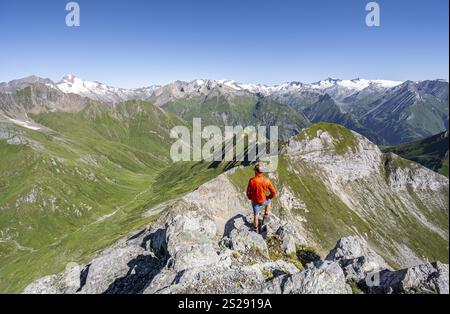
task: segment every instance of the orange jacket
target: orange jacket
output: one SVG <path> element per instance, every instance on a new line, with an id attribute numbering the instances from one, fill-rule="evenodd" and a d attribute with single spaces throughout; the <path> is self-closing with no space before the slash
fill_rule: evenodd
<path id="1" fill-rule="evenodd" d="M 248 184 L 247 191 L 247 196 L 252 202 L 260 204 L 266 202 L 267 198 L 272 199 L 276 197 L 276 191 L 272 183 L 269 178 L 265 177 L 262 173 L 257 173 L 254 177 L 250 179 Z M 268 191 L 270 191 L 270 196 L 266 196 Z"/>

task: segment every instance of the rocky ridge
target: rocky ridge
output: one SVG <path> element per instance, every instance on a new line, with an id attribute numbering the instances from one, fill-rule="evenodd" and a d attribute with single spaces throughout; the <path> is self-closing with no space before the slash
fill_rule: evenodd
<path id="1" fill-rule="evenodd" d="M 328 294 L 369 293 L 448 293 L 448 265 L 440 263 L 428 263 L 397 271 L 392 270 L 380 255 L 376 253 L 362 237 L 346 237 L 339 240 L 333 250 L 323 259 L 318 256 L 292 224 L 273 215 L 264 232 L 258 234 L 251 231 L 249 211 L 244 208 L 244 203 L 225 173 L 195 191 L 177 200 L 164 205 L 163 213 L 157 221 L 149 227 L 122 240 L 100 253 L 87 265 L 81 266 L 73 264 L 62 274 L 44 277 L 32 283 L 25 289 L 24 293 L 235 293 L 294 293 L 311 294 L 324 293 Z M 228 200 L 213 201 L 227 195 L 238 195 L 233 206 L 221 206 Z M 215 193 L 219 193 L 219 197 L 209 197 Z"/>

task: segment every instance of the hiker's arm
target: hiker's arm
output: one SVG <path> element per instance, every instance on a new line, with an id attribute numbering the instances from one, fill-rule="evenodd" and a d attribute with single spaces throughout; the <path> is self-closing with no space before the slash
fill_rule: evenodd
<path id="1" fill-rule="evenodd" d="M 268 188 L 270 192 L 270 195 L 267 197 L 270 199 L 274 199 L 276 197 L 277 193 L 275 188 L 270 180 L 268 182 Z"/>
<path id="2" fill-rule="evenodd" d="M 251 199 L 251 179 L 248 183 L 247 190 L 246 194 L 248 199 Z"/>

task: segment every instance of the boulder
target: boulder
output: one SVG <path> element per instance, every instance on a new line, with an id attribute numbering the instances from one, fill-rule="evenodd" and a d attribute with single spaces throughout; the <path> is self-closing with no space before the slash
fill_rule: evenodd
<path id="1" fill-rule="evenodd" d="M 369 292 L 378 294 L 383 293 L 393 294 L 404 293 L 422 293 L 445 294 L 449 294 L 449 268 L 448 264 L 443 264 L 439 262 L 428 263 L 417 266 L 396 271 L 392 271 L 386 270 L 372 275 L 366 280 Z"/>
<path id="2" fill-rule="evenodd" d="M 56 275 L 53 275 L 49 276 L 43 277 L 35 281 L 30 284 L 24 289 L 23 294 L 59 294 L 63 293 L 57 286 L 58 276 Z"/>
<path id="3" fill-rule="evenodd" d="M 168 265 L 176 271 L 181 271 L 189 268 L 203 266 L 217 263 L 219 259 L 217 252 L 218 248 L 215 239 L 217 228 L 214 221 L 201 211 L 191 211 L 175 216 L 168 224 L 165 232 L 167 247 L 167 252 L 170 257 Z"/>
<path id="4" fill-rule="evenodd" d="M 85 282 L 81 288 L 81 293 L 92 294 L 97 294 L 104 293 L 113 284 L 116 279 L 123 278 L 129 275 L 133 272 L 145 272 L 151 269 L 141 269 L 151 266 L 150 262 L 147 266 L 144 258 L 139 258 L 139 256 L 147 254 L 141 246 L 131 245 L 112 249 L 105 252 L 100 256 L 92 260 L 92 262 L 85 269 Z"/>
<path id="5" fill-rule="evenodd" d="M 389 267 L 382 257 L 370 248 L 365 240 L 359 237 L 353 237 L 345 237 L 340 239 L 333 250 L 326 256 L 325 260 L 338 262 L 344 271 L 347 280 L 352 280 L 361 281 L 369 274 L 381 271 L 385 269 L 389 269 Z"/>
<path id="6" fill-rule="evenodd" d="M 232 250 L 237 251 L 243 253 L 247 253 L 252 250 L 255 250 L 259 252 L 264 256 L 268 257 L 268 248 L 266 242 L 262 236 L 251 229 L 251 225 L 243 218 L 239 218 L 234 221 L 234 227 L 229 234 L 228 239 L 229 237 L 228 244 Z"/>
<path id="7" fill-rule="evenodd" d="M 287 254 L 291 254 L 296 252 L 296 239 L 292 232 L 285 226 L 281 226 L 277 231 L 277 235 L 280 237 L 283 252 Z"/>
<path id="8" fill-rule="evenodd" d="M 289 294 L 348 294 L 352 293 L 351 288 L 346 283 L 346 279 L 340 266 L 337 262 L 325 261 L 315 267 L 309 268 L 302 272 L 291 275 L 287 275 L 276 278 L 270 282 L 263 286 L 262 293 Z"/>

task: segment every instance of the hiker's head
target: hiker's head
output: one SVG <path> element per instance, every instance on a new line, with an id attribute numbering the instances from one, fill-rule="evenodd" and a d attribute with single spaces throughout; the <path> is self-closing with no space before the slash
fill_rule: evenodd
<path id="1" fill-rule="evenodd" d="M 259 163 L 257 163 L 254 167 L 255 174 L 256 173 L 263 173 L 262 169 L 262 165 Z"/>

